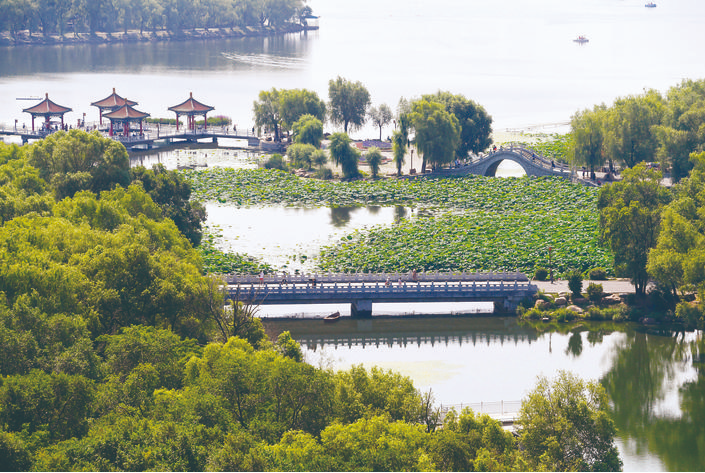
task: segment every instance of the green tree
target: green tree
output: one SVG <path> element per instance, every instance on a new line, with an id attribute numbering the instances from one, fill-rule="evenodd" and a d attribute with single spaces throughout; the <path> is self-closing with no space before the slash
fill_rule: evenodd
<path id="1" fill-rule="evenodd" d="M 294 143 L 287 148 L 287 153 L 289 160 L 293 166 L 307 170 L 310 170 L 312 167 L 314 154 L 318 151 L 314 145 L 310 144 Z"/>
<path id="2" fill-rule="evenodd" d="M 393 114 L 391 109 L 388 105 L 383 103 L 378 107 L 371 107 L 368 112 L 368 115 L 373 124 L 378 127 L 380 132 L 379 139 L 382 140 L 382 128 L 391 122 L 393 118 Z"/>
<path id="3" fill-rule="evenodd" d="M 609 405 L 605 390 L 597 382 L 586 382 L 568 372 L 560 371 L 552 383 L 546 377 L 540 377 L 536 387 L 523 401 L 518 421 L 519 429 L 519 440 L 524 456 L 531 470 L 536 471 L 621 471 L 622 463 L 614 442 L 616 433 L 613 421 L 608 416 Z"/>
<path id="4" fill-rule="evenodd" d="M 289 89 L 287 90 L 281 90 L 279 96 L 279 103 L 282 126 L 288 130 L 291 130 L 296 122 L 306 115 L 312 116 L 321 122 L 325 120 L 326 110 L 325 102 L 318 97 L 317 93 L 304 89 Z"/>
<path id="5" fill-rule="evenodd" d="M 206 218 L 206 211 L 204 206 L 197 201 L 191 199 L 191 184 L 183 175 L 175 171 L 169 171 L 161 164 L 155 164 L 150 171 L 142 166 L 138 166 L 130 169 L 130 175 L 133 182 L 139 181 L 155 203 L 161 208 L 163 216 L 169 218 L 174 222 L 181 233 L 190 241 L 193 246 L 198 246 L 202 238 L 202 224 Z"/>
<path id="6" fill-rule="evenodd" d="M 598 200 L 598 208 L 600 212 L 600 230 L 603 239 L 609 243 L 614 256 L 614 266 L 617 272 L 628 275 L 635 286 L 636 294 L 644 295 L 649 276 L 646 270 L 648 253 L 656 244 L 659 232 L 661 211 L 670 199 L 670 192 L 660 185 L 661 174 L 655 171 L 647 170 L 642 163 L 633 168 L 623 171 L 623 180 L 602 188 Z"/>
<path id="7" fill-rule="evenodd" d="M 692 152 L 703 151 L 703 144 L 705 140 L 705 80 L 684 80 L 680 85 L 670 88 L 667 94 L 667 105 L 662 124 L 655 129 L 660 144 L 658 153 L 663 164 L 670 165 L 672 178 L 676 182 L 687 175 L 692 166 L 689 157 Z"/>
<path id="8" fill-rule="evenodd" d="M 661 229 L 656 246 L 648 255 L 648 272 L 663 286 L 677 295 L 676 290 L 698 290 L 705 295 L 705 218 L 701 209 L 705 208 L 705 152 L 691 154 L 691 161 L 695 164 L 688 177 L 682 180 L 674 189 L 674 200 L 662 210 Z"/>
<path id="9" fill-rule="evenodd" d="M 403 134 L 400 130 L 394 130 L 392 138 L 392 142 L 394 161 L 396 165 L 397 171 L 397 176 L 401 176 L 401 170 L 404 163 L 404 159 L 406 151 L 406 139 Z"/>
<path id="10" fill-rule="evenodd" d="M 306 114 L 300 117 L 293 125 L 294 139 L 295 143 L 308 144 L 312 145 L 317 148 L 320 148 L 323 137 L 323 124 L 321 120 L 312 115 Z"/>
<path id="11" fill-rule="evenodd" d="M 273 88 L 268 91 L 260 91 L 258 100 L 254 102 L 253 107 L 255 122 L 257 127 L 268 127 L 272 129 L 274 133 L 274 141 L 281 141 L 280 132 L 280 128 L 282 119 L 281 115 L 280 98 L 280 90 Z"/>
<path id="12" fill-rule="evenodd" d="M 452 114 L 457 118 L 460 128 L 460 137 L 455 156 L 459 159 L 466 159 L 470 153 L 479 153 L 487 149 L 491 145 L 492 119 L 481 105 L 459 94 L 455 95 L 448 92 L 439 91 L 435 94 L 422 96 L 422 99 L 442 104 L 447 112 Z"/>
<path id="13" fill-rule="evenodd" d="M 600 167 L 604 162 L 603 146 L 604 142 L 604 128 L 605 112 L 604 107 L 595 107 L 594 111 L 586 110 L 575 114 L 571 120 L 571 131 L 573 138 L 573 148 L 571 153 L 571 157 L 574 164 L 586 166 L 590 171 L 591 178 L 595 179 L 594 171 L 596 167 Z"/>
<path id="14" fill-rule="evenodd" d="M 370 167 L 373 179 L 374 178 L 375 180 L 378 176 L 380 166 L 382 159 L 382 155 L 380 151 L 377 147 L 370 147 L 366 154 L 366 158 L 367 162 Z"/>
<path id="15" fill-rule="evenodd" d="M 360 155 L 359 151 L 351 146 L 351 140 L 346 133 L 335 133 L 330 136 L 330 154 L 334 162 L 342 168 L 343 174 L 346 179 L 351 179 L 359 176 L 358 165 Z"/>
<path id="16" fill-rule="evenodd" d="M 656 155 L 657 141 L 653 126 L 660 125 L 665 107 L 661 96 L 656 90 L 650 90 L 640 97 L 634 96 L 617 99 L 612 107 L 607 112 L 604 141 L 607 156 L 610 162 L 621 161 L 628 167 L 632 167 L 640 162 L 653 161 Z"/>
<path id="17" fill-rule="evenodd" d="M 78 129 L 72 129 L 68 133 L 61 131 L 54 133 L 32 145 L 28 155 L 29 163 L 39 169 L 41 177 L 50 183 L 57 200 L 73 196 L 77 191 L 90 190 L 96 193 L 105 190 L 109 190 L 118 185 L 125 187 L 130 183 L 129 160 L 125 147 L 114 140 L 102 137 L 98 131 L 87 133 Z"/>
<path id="18" fill-rule="evenodd" d="M 457 118 L 444 110 L 441 104 L 423 99 L 413 102 L 410 120 L 416 132 L 415 142 L 419 153 L 423 155 L 422 168 L 424 174 L 427 162 L 435 167 L 452 162 L 460 139 L 460 126 Z"/>
<path id="19" fill-rule="evenodd" d="M 367 110 L 370 104 L 370 95 L 368 91 L 361 82 L 352 82 L 338 76 L 337 79 L 329 81 L 329 105 L 328 110 L 330 119 L 333 124 L 342 125 L 345 135 L 350 131 L 354 131 L 362 126 L 365 122 Z"/>

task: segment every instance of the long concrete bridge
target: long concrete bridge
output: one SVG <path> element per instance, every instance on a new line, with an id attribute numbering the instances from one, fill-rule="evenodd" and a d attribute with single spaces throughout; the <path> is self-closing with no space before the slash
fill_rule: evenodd
<path id="1" fill-rule="evenodd" d="M 512 312 L 522 300 L 536 293 L 537 289 L 523 273 L 423 273 L 416 275 L 384 274 L 335 274 L 287 277 L 285 282 L 282 276 L 268 275 L 262 278 L 247 276 L 231 276 L 227 278 L 229 297 L 234 300 L 261 305 L 350 303 L 352 317 L 371 317 L 373 303 L 448 302 L 494 302 L 496 312 Z"/>
<path id="2" fill-rule="evenodd" d="M 508 146 L 491 151 L 489 154 L 474 158 L 472 162 L 467 164 L 447 169 L 438 169 L 433 173 L 437 175 L 457 175 L 476 174 L 486 176 L 494 176 L 500 163 L 506 160 L 512 161 L 520 165 L 524 171 L 529 176 L 553 176 L 558 177 L 571 178 L 572 174 L 569 167 L 539 155 L 532 149 L 522 146 Z"/>

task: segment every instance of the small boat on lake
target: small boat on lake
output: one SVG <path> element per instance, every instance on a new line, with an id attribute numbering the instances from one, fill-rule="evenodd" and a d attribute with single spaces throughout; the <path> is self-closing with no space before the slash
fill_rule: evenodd
<path id="1" fill-rule="evenodd" d="M 572 41 L 582 44 L 589 42 L 589 40 L 586 36 L 580 35 L 582 36 L 579 36 L 575 39 Z"/>
<path id="2" fill-rule="evenodd" d="M 649 8 L 655 8 L 657 6 L 654 2 L 650 2 L 644 5 L 646 6 L 644 7 Z"/>
<path id="3" fill-rule="evenodd" d="M 323 319 L 324 323 L 331 323 L 339 321 L 341 316 L 339 311 L 337 311 L 327 316 Z"/>

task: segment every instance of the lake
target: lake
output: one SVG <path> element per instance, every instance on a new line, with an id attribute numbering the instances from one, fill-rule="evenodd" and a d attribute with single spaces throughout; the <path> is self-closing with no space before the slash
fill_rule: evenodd
<path id="1" fill-rule="evenodd" d="M 261 90 L 272 88 L 309 88 L 327 100 L 328 81 L 338 76 L 361 82 L 369 89 L 373 104 L 387 103 L 394 108 L 401 96 L 411 98 L 440 89 L 462 94 L 482 104 L 494 119 L 494 131 L 542 125 L 566 124 L 574 112 L 624 95 L 641 93 L 645 87 L 665 91 L 685 78 L 705 78 L 705 66 L 697 45 L 705 44 L 705 3 L 698 0 L 670 0 L 653 9 L 644 8 L 644 0 L 492 0 L 438 0 L 431 5 L 418 0 L 358 1 L 353 4 L 339 0 L 310 0 L 309 4 L 320 18 L 320 31 L 278 37 L 164 43 L 0 48 L 0 123 L 30 122 L 30 116 L 21 112 L 36 102 L 15 99 L 49 95 L 54 100 L 73 109 L 65 118 L 72 125 L 86 113 L 87 122 L 98 120 L 98 110 L 89 103 L 105 98 L 115 86 L 119 94 L 140 103 L 137 108 L 156 117 L 173 116 L 166 108 L 184 101 L 192 91 L 197 99 L 216 108 L 215 114 L 229 115 L 240 128 L 252 126 L 252 104 Z M 358 132 L 355 137 L 378 137 L 378 131 L 369 127 Z M 572 41 L 579 35 L 587 35 L 589 43 L 581 45 Z"/>
<path id="2" fill-rule="evenodd" d="M 664 92 L 685 78 L 705 78 L 700 45 L 705 44 L 705 3 L 700 0 L 668 0 L 651 9 L 644 8 L 645 0 L 441 0 L 432 3 L 415 0 L 370 1 L 311 0 L 309 4 L 320 18 L 320 31 L 276 37 L 165 43 L 0 48 L 0 124 L 30 123 L 30 117 L 21 111 L 37 102 L 17 99 L 45 96 L 72 109 L 65 122 L 97 121 L 99 111 L 89 104 L 110 94 L 113 87 L 153 117 L 171 117 L 168 107 L 184 101 L 192 91 L 195 98 L 216 108 L 214 114 L 229 115 L 240 129 L 252 127 L 252 104 L 261 90 L 275 88 L 308 88 L 327 100 L 328 81 L 339 76 L 365 84 L 375 106 L 385 102 L 395 109 L 400 97 L 412 98 L 442 90 L 465 95 L 484 106 L 494 120 L 494 130 L 564 130 L 574 112 L 651 88 Z M 650 335 L 632 328 L 588 325 L 550 330 L 519 325 L 514 318 L 442 317 L 423 319 L 375 319 L 368 322 L 344 321 L 327 328 L 319 320 L 265 321 L 270 332 L 290 329 L 311 362 L 343 369 L 355 363 L 392 368 L 412 377 L 421 390 L 432 389 L 440 403 L 518 400 L 532 387 L 538 374 L 553 375 L 557 369 L 569 369 L 586 378 L 601 379 L 609 392 L 626 471 L 705 470 L 702 447 L 705 443 L 705 386 L 702 333 Z M 312 257 L 317 246 L 353 229 L 376 224 L 393 224 L 397 209 L 239 209 L 209 205 L 209 225 L 222 226 L 227 247 L 273 258 L 272 263 L 293 269 L 302 254 Z M 241 151 L 223 150 L 187 155 L 183 152 L 139 158 L 144 165 L 157 161 L 173 164 L 202 159 L 210 165 L 253 165 L 253 156 Z M 366 127 L 352 135 L 356 138 L 379 137 L 377 129 Z M 447 316 L 453 310 L 437 306 L 423 311 Z M 572 41 L 581 34 L 590 40 L 583 46 Z M 276 230 L 265 225 L 273 218 L 281 225 Z"/>

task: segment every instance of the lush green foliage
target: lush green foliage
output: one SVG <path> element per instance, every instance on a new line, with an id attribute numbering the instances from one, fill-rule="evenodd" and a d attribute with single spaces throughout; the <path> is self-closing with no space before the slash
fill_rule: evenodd
<path id="1" fill-rule="evenodd" d="M 689 160 L 690 153 L 703 151 L 703 136 L 705 120 L 705 80 L 685 80 L 679 85 L 671 88 L 664 99 L 657 91 L 649 90 L 642 95 L 618 98 L 611 107 L 601 105 L 575 114 L 572 121 L 573 139 L 571 154 L 576 164 L 584 165 L 592 169 L 601 165 L 606 160 L 612 164 L 617 161 L 628 167 L 633 167 L 636 163 L 659 159 L 665 170 L 669 169 L 674 182 L 686 176 L 692 165 Z"/>
<path id="2" fill-rule="evenodd" d="M 378 106 L 380 107 L 371 107 L 368 112 L 369 117 L 373 124 L 378 127 L 380 132 L 379 139 L 382 140 L 382 128 L 391 122 L 393 118 L 393 114 L 391 109 L 388 105 L 383 103 Z"/>
<path id="3" fill-rule="evenodd" d="M 334 80 L 329 80 L 329 97 L 328 112 L 330 121 L 334 124 L 343 126 L 344 133 L 358 129 L 365 123 L 367 110 L 370 105 L 370 96 L 369 92 L 361 82 L 352 82 L 339 76 Z"/>
<path id="4" fill-rule="evenodd" d="M 371 147 L 364 156 L 371 170 L 372 176 L 375 180 L 378 176 L 379 170 L 380 165 L 382 161 L 382 155 L 380 151 L 377 147 Z"/>
<path id="5" fill-rule="evenodd" d="M 540 178 L 500 179 L 478 176 L 469 176 L 462 178 L 335 182 L 324 182 L 300 178 L 277 170 L 236 170 L 224 168 L 205 169 L 181 171 L 192 183 L 193 198 L 204 201 L 215 201 L 245 206 L 273 204 L 323 206 L 375 205 L 409 205 L 453 209 L 480 210 L 497 212 L 596 213 L 597 190 L 580 185 L 575 185 L 563 179 Z"/>
<path id="6" fill-rule="evenodd" d="M 648 256 L 648 272 L 664 287 L 675 294 L 677 289 L 688 291 L 700 291 L 701 311 L 705 293 L 705 217 L 702 210 L 705 206 L 705 152 L 691 155 L 694 167 L 689 176 L 676 186 L 674 200 L 663 210 L 661 222 L 661 232 L 658 237 L 656 248 L 651 250 Z M 703 324 L 703 320 L 696 318 L 691 325 Z"/>
<path id="7" fill-rule="evenodd" d="M 424 100 L 419 100 L 412 103 L 412 108 L 410 119 L 416 133 L 415 138 L 415 144 L 419 154 L 423 156 L 421 172 L 425 172 L 427 163 L 434 167 L 450 163 L 455 157 L 457 148 L 460 144 L 460 134 L 461 130 L 458 118 L 454 114 L 447 112 L 441 104 Z"/>
<path id="8" fill-rule="evenodd" d="M 545 471 L 621 471 L 622 464 L 614 440 L 616 432 L 614 424 L 608 416 L 608 402 L 605 390 L 597 382 L 585 382 L 568 372 L 560 372 L 553 382 L 544 377 L 540 377 L 537 386 L 522 403 L 519 421 L 519 439 L 530 468 Z"/>
<path id="9" fill-rule="evenodd" d="M 353 179 L 359 177 L 358 163 L 360 156 L 360 152 L 351 146 L 351 140 L 346 133 L 333 133 L 330 138 L 330 152 L 331 158 L 337 165 L 341 166 L 343 173 L 343 177 L 347 179 Z"/>
<path id="10" fill-rule="evenodd" d="M 559 179 L 495 179 L 476 176 L 463 178 L 435 180 L 430 179 L 338 182 L 326 182 L 302 179 L 278 171 L 210 169 L 185 171 L 193 183 L 194 192 L 198 199 L 231 202 L 241 205 L 292 204 L 345 206 L 369 204 L 403 204 L 454 210 L 471 210 L 465 215 L 443 213 L 435 217 L 403 222 L 391 228 L 378 228 L 368 232 L 356 232 L 338 245 L 324 250 L 320 265 L 326 269 L 348 271 L 352 269 L 378 270 L 443 269 L 517 269 L 531 273 L 536 265 L 548 266 L 548 245 L 553 247 L 553 268 L 561 273 L 574 266 L 583 270 L 598 266 L 609 266 L 610 254 L 600 247 L 597 236 L 596 190 Z"/>
<path id="11" fill-rule="evenodd" d="M 343 239 L 338 245 L 324 248 L 321 253 L 320 266 L 325 270 L 395 271 L 422 270 L 448 271 L 453 270 L 517 270 L 530 274 L 537 265 L 549 266 L 547 246 L 553 246 L 552 264 L 556 270 L 563 271 L 571 267 L 589 268 L 597 262 L 608 263 L 610 256 L 599 244 L 597 232 L 597 219 L 593 216 L 583 215 L 577 218 L 573 214 L 510 213 L 478 212 L 460 216 L 449 214 L 401 222 L 389 228 L 382 227 L 364 231 L 357 231 Z"/>
<path id="12" fill-rule="evenodd" d="M 629 276 L 635 286 L 637 294 L 644 294 L 649 277 L 646 269 L 648 252 L 656 246 L 660 225 L 662 208 L 670 201 L 670 192 L 660 185 L 661 173 L 647 170 L 642 163 L 632 169 L 623 171 L 623 181 L 614 183 L 602 189 L 599 197 L 600 219 L 600 226 L 603 238 L 609 243 L 614 255 L 614 266 L 617 271 Z"/>
<path id="13" fill-rule="evenodd" d="M 440 91 L 435 94 L 425 95 L 421 98 L 430 102 L 436 102 L 442 104 L 447 112 L 454 115 L 457 119 L 460 129 L 460 135 L 458 145 L 455 151 L 455 156 L 459 159 L 466 159 L 469 153 L 479 153 L 484 151 L 491 145 L 492 119 L 482 106 L 463 96 Z"/>
<path id="14" fill-rule="evenodd" d="M 323 124 L 321 119 L 309 114 L 304 114 L 293 125 L 294 140 L 296 143 L 309 144 L 315 146 L 316 148 L 320 148 L 323 137 Z"/>

